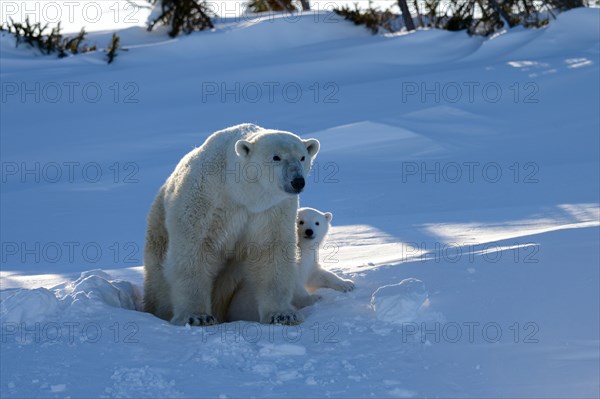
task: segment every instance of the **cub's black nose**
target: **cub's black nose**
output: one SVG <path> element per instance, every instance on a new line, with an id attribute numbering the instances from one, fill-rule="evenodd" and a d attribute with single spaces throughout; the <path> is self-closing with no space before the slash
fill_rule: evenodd
<path id="1" fill-rule="evenodd" d="M 294 178 L 291 183 L 292 188 L 298 192 L 302 191 L 305 185 L 305 179 L 301 177 L 297 178 Z"/>
<path id="2" fill-rule="evenodd" d="M 312 229 L 309 229 L 305 230 L 305 233 L 307 237 L 309 237 L 313 236 L 314 233 Z"/>

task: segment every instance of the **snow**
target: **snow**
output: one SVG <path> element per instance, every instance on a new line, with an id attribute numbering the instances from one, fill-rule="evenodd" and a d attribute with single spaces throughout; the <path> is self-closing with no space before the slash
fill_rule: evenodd
<path id="1" fill-rule="evenodd" d="M 36 289 L 19 291 L 10 296 L 5 300 L 0 303 L 0 314 L 4 323 L 20 324 L 22 322 L 34 322 L 43 319 L 48 316 L 52 317 L 58 313 L 59 303 L 55 295 L 50 291 L 44 288 L 38 288 Z"/>
<path id="2" fill-rule="evenodd" d="M 377 288 L 373 294 L 371 300 L 371 305 L 378 319 L 386 322 L 402 324 L 405 323 L 412 323 L 422 318 L 421 313 L 428 307 L 429 301 L 429 295 L 422 281 L 414 278 L 409 278 L 401 281 L 400 283 L 387 285 Z"/>
<path id="3" fill-rule="evenodd" d="M 146 33 L 141 27 L 128 27 L 118 32 L 126 48 L 109 67 L 101 52 L 60 59 L 42 56 L 1 36 L 1 149 L 0 392 L 1 397 L 594 397 L 600 396 L 600 254 L 599 55 L 600 9 L 576 9 L 561 15 L 540 31 L 516 28 L 487 40 L 457 32 L 422 30 L 409 34 L 371 36 L 367 31 L 326 13 L 303 16 L 294 22 L 285 17 L 222 20 L 216 30 L 170 39 L 161 32 Z M 356 282 L 356 289 L 348 294 L 319 289 L 322 300 L 303 310 L 306 322 L 292 327 L 236 322 L 203 328 L 177 327 L 140 311 L 143 279 L 142 255 L 146 213 L 155 194 L 181 157 L 215 130 L 246 121 L 319 139 L 323 147 L 300 204 L 335 213 L 324 266 Z M 100 31 L 90 35 L 91 42 L 106 44 L 112 32 Z"/>

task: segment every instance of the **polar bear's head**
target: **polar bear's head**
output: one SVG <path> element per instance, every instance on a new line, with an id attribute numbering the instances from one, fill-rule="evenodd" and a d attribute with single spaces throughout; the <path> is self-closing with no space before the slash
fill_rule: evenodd
<path id="1" fill-rule="evenodd" d="M 318 210 L 311 208 L 301 208 L 298 210 L 297 221 L 297 229 L 299 242 L 315 242 L 320 244 L 324 239 L 328 232 L 332 218 L 332 213 L 328 212 L 324 213 Z"/>
<path id="2" fill-rule="evenodd" d="M 320 145 L 318 140 L 314 139 L 303 140 L 299 137 L 289 132 L 273 131 L 266 131 L 252 137 L 248 140 L 238 140 L 235 145 L 235 151 L 244 164 L 244 168 L 251 170 L 253 182 L 260 184 L 264 192 L 276 197 L 280 194 L 293 195 L 299 194 L 304 189 L 305 180 L 309 173 L 314 159 L 319 151 Z"/>

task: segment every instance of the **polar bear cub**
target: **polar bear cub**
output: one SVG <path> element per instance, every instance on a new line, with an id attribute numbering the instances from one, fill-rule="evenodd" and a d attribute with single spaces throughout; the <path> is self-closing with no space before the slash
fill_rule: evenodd
<path id="1" fill-rule="evenodd" d="M 312 304 L 321 297 L 310 293 L 319 288 L 330 288 L 344 292 L 350 291 L 354 289 L 354 283 L 350 280 L 340 278 L 332 272 L 322 268 L 319 254 L 329 230 L 333 215 L 329 212 L 324 213 L 316 209 L 304 207 L 298 210 L 297 222 L 298 248 L 300 255 L 297 278 L 292 304 L 298 308 L 301 308 Z"/>

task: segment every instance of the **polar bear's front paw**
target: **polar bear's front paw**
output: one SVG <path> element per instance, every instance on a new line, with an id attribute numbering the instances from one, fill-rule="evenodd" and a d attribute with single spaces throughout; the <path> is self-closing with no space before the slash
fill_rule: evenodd
<path id="1" fill-rule="evenodd" d="M 300 314 L 293 312 L 283 312 L 277 313 L 272 314 L 269 318 L 269 324 L 295 325 L 299 324 L 304 321 L 302 316 Z"/>
<path id="2" fill-rule="evenodd" d="M 191 326 L 208 326 L 212 325 L 217 324 L 217 320 L 212 315 L 202 314 L 200 315 L 193 315 L 189 317 L 187 323 Z"/>
<path id="3" fill-rule="evenodd" d="M 193 315 L 180 317 L 174 317 L 171 321 L 172 324 L 179 325 L 184 325 L 188 324 L 191 326 L 208 326 L 212 325 L 217 324 L 217 320 L 211 315 L 205 314 L 201 314 L 197 315 Z"/>

